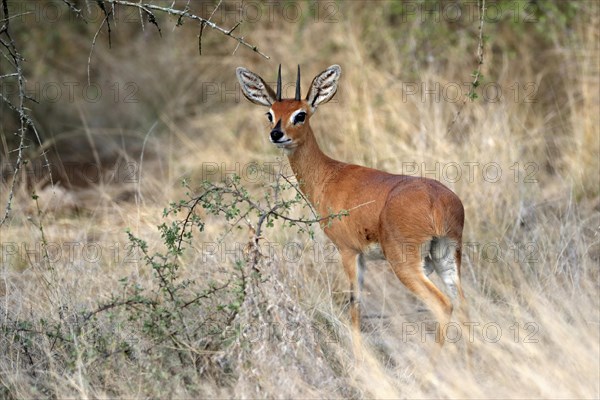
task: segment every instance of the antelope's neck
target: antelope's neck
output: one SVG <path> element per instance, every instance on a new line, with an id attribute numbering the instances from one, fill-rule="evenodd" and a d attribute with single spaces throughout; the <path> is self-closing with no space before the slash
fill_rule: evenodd
<path id="1" fill-rule="evenodd" d="M 321 151 L 315 138 L 311 128 L 307 126 L 308 132 L 306 133 L 305 140 L 294 152 L 288 155 L 289 162 L 302 191 L 308 198 L 314 207 L 318 210 L 326 206 L 323 202 L 322 196 L 325 191 L 325 187 L 330 178 L 335 176 L 340 167 L 344 164 L 329 157 Z"/>

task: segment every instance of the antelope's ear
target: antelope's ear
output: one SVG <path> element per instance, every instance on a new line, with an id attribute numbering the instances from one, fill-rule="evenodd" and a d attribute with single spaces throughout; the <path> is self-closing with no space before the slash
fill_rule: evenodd
<path id="1" fill-rule="evenodd" d="M 244 95 L 247 99 L 256 104 L 267 106 L 271 106 L 275 101 L 276 96 L 274 92 L 263 80 L 260 76 L 242 67 L 238 67 L 236 70 L 236 75 Z"/>
<path id="2" fill-rule="evenodd" d="M 331 100 L 337 91 L 337 84 L 341 74 L 341 67 L 338 65 L 332 65 L 318 75 L 314 78 L 306 98 L 308 103 L 311 108 L 311 112 L 315 111 L 318 105 L 323 104 Z"/>

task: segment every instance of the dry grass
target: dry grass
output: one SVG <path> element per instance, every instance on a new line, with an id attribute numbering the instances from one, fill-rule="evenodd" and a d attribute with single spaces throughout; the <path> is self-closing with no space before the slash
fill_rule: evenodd
<path id="1" fill-rule="evenodd" d="M 1 229 L 2 283 L 1 397 L 10 398 L 149 398 L 231 397 L 324 398 L 600 398 L 600 306 L 598 264 L 600 259 L 599 106 L 598 4 L 582 1 L 568 21 L 555 26 L 540 18 L 535 24 L 505 20 L 488 22 L 484 82 L 502 88 L 502 101 L 492 102 L 489 97 L 467 104 L 452 134 L 445 131 L 459 104 L 443 98 L 452 95 L 452 82 L 469 81 L 474 62 L 476 20 L 462 19 L 458 24 L 403 18 L 394 3 L 351 3 L 336 3 L 334 24 L 322 15 L 284 22 L 279 7 L 272 21 L 265 17 L 241 26 L 242 33 L 276 61 L 265 61 L 241 48 L 231 56 L 232 45 L 214 34 L 206 37 L 201 58 L 196 55 L 196 26 L 173 32 L 165 28 L 159 41 L 148 28 L 110 50 L 99 44 L 94 54 L 94 79 L 112 82 L 134 82 L 139 87 L 137 104 L 82 101 L 46 105 L 38 118 L 55 145 L 57 166 L 67 158 L 108 166 L 130 162 L 142 178 L 129 183 L 122 174 L 105 175 L 103 183 L 78 189 L 37 187 L 41 216 L 31 198 L 31 185 L 20 186 L 11 221 Z M 310 78 L 330 64 L 339 63 L 343 70 L 337 101 L 323 106 L 311 122 L 323 150 L 336 158 L 396 172 L 418 171 L 441 180 L 459 194 L 466 208 L 464 280 L 474 338 L 463 325 L 462 338 L 439 351 L 428 333 L 429 316 L 382 262 L 368 264 L 361 357 L 354 356 L 346 309 L 346 282 L 337 257 L 320 231 L 314 240 L 278 225 L 265 231 L 264 240 L 278 244 L 273 256 L 260 263 L 265 282 L 254 285 L 224 335 L 231 340 L 188 342 L 183 363 L 171 343 L 154 344 L 143 332 L 118 331 L 137 324 L 126 321 L 132 310 L 120 309 L 98 315 L 98 319 L 72 335 L 69 347 L 53 340 L 40 320 L 55 321 L 68 330 L 83 309 L 91 310 L 122 290 L 118 280 L 125 277 L 149 289 L 157 285 L 151 270 L 130 247 L 125 228 L 147 241 L 151 253 L 165 248 L 156 226 L 163 222 L 162 209 L 185 195 L 179 183 L 184 176 L 196 185 L 203 177 L 216 181 L 233 169 L 244 176 L 246 164 L 272 162 L 284 156 L 269 146 L 262 110 L 225 90 L 234 88 L 234 68 L 241 64 L 273 80 L 277 63 L 283 63 L 284 79 L 291 80 L 297 62 L 303 66 L 303 86 L 306 90 Z M 207 245 L 215 243 L 227 227 L 222 219 L 208 217 L 206 229 L 180 259 L 182 279 L 194 279 L 200 288 L 209 280 L 223 282 L 236 271 L 227 244 L 247 243 L 248 232 L 232 232 L 218 253 L 206 258 Z M 30 66 L 33 81 L 75 79 L 84 82 L 89 37 L 78 36 L 71 50 L 56 48 L 56 53 L 75 53 L 71 66 Z M 99 341 L 131 335 L 136 338 L 128 352 L 101 352 Z M 49 264 L 42 259 L 40 224 L 56 255 Z M 414 87 L 422 84 L 441 89 L 439 102 Z M 262 182 L 242 179 L 252 194 L 263 192 Z M 211 302 L 194 309 L 199 313 L 219 313 Z M 302 248 L 301 255 L 285 253 L 285 244 Z M 206 314 L 189 315 L 184 320 L 191 325 Z M 529 88 L 535 88 L 535 102 L 525 101 Z M 13 321 L 30 322 L 19 331 Z M 4 202 L 7 186 L 3 181 L 0 201 Z M 227 15 L 215 16 L 227 25 Z M 462 177 L 454 179 L 458 163 Z"/>

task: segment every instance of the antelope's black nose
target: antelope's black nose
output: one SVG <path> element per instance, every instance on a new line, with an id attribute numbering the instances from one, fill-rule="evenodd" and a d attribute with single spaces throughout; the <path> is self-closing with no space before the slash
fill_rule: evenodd
<path id="1" fill-rule="evenodd" d="M 281 131 L 277 129 L 273 129 L 270 133 L 271 140 L 274 142 L 278 142 L 284 135 L 285 134 Z"/>

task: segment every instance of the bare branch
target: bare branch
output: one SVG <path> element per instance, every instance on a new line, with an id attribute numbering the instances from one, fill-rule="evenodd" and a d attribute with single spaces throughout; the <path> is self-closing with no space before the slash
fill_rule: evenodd
<path id="1" fill-rule="evenodd" d="M 14 151 L 17 155 L 13 170 L 14 175 L 11 183 L 4 215 L 0 221 L 0 227 L 6 221 L 9 215 L 14 195 L 14 190 L 19 178 L 19 173 L 24 163 L 26 144 L 26 135 L 28 131 L 33 132 L 36 141 L 42 146 L 40 135 L 26 106 L 25 102 L 36 100 L 26 95 L 25 87 L 26 79 L 24 75 L 22 64 L 24 60 L 19 51 L 10 32 L 10 22 L 17 17 L 28 13 L 10 15 L 8 0 L 0 0 L 0 57 L 4 58 L 10 70 L 0 75 L 0 80 L 16 79 L 18 89 L 16 98 L 12 99 L 0 94 L 0 101 L 4 103 L 18 115 L 20 125 L 15 133 L 19 140 L 18 146 Z M 171 7 L 164 7 L 149 3 L 145 3 L 141 0 L 136 2 L 124 0 L 96 0 L 89 3 L 95 3 L 103 12 L 104 18 L 93 38 L 87 64 L 88 86 L 91 82 L 90 70 L 91 60 L 97 39 L 105 24 L 108 30 L 109 47 L 112 47 L 112 29 L 110 20 L 111 16 L 114 18 L 116 8 L 120 6 L 137 8 L 141 16 L 146 15 L 150 23 L 157 27 L 159 35 L 163 35 L 156 16 L 158 12 L 179 17 L 176 24 L 180 26 L 185 18 L 200 23 L 199 46 L 199 52 L 201 55 L 201 42 L 205 27 L 207 26 L 237 41 L 236 49 L 240 46 L 245 46 L 268 60 L 269 57 L 260 51 L 256 46 L 249 43 L 242 37 L 233 33 L 242 22 L 239 22 L 229 29 L 223 28 L 210 20 L 221 4 L 221 0 L 217 5 L 209 17 L 205 19 L 190 12 L 190 0 L 187 1 L 183 10 L 174 8 L 176 3 L 175 1 L 171 3 Z M 73 0 L 61 0 L 65 5 L 82 20 L 87 23 L 82 11 Z M 45 152 L 42 152 L 44 167 L 48 169 L 49 181 L 53 186 L 53 180 L 48 159 Z"/>
<path id="2" fill-rule="evenodd" d="M 134 3 L 134 2 L 123 0 L 103 0 L 113 5 L 119 5 L 131 7 L 135 7 L 142 10 L 147 13 L 151 10 L 159 11 L 170 15 L 179 16 L 178 23 L 179 25 L 183 17 L 186 18 L 203 23 L 213 29 L 218 31 L 226 36 L 230 37 L 238 42 L 238 44 L 246 47 L 257 53 L 266 59 L 270 59 L 270 57 L 260 51 L 257 46 L 249 43 L 242 37 L 233 34 L 234 29 L 238 27 L 239 23 L 231 29 L 226 29 L 216 24 L 208 19 L 203 18 L 187 11 L 187 7 L 183 10 L 174 9 L 174 8 L 163 7 L 153 4 Z"/>
<path id="3" fill-rule="evenodd" d="M 16 150 L 17 154 L 17 158 L 15 162 L 13 179 L 10 186 L 8 197 L 3 216 L 0 220 L 0 228 L 8 218 L 11 210 L 14 195 L 14 191 L 20 170 L 24 162 L 25 138 L 25 134 L 29 128 L 33 131 L 38 142 L 41 146 L 41 139 L 36 127 L 25 106 L 25 102 L 29 99 L 25 92 L 25 79 L 22 66 L 23 57 L 20 54 L 9 30 L 10 22 L 10 16 L 7 0 L 2 0 L 2 11 L 4 24 L 0 30 L 0 44 L 9 52 L 7 54 L 3 52 L 4 57 L 7 59 L 14 69 L 13 73 L 3 75 L 3 77 L 12 76 L 17 78 L 18 88 L 18 103 L 14 104 L 7 98 L 0 94 L 0 100 L 7 104 L 9 108 L 16 112 L 19 117 L 19 127 L 16 134 L 19 138 L 19 143 Z M 45 153 L 42 153 L 49 176 L 50 183 L 53 185 L 52 175 L 49 162 Z"/>

